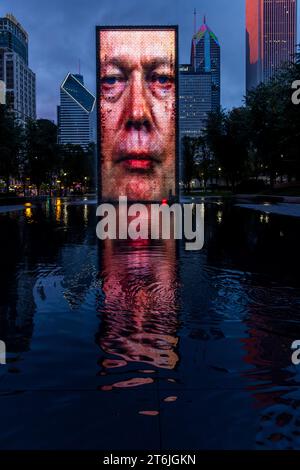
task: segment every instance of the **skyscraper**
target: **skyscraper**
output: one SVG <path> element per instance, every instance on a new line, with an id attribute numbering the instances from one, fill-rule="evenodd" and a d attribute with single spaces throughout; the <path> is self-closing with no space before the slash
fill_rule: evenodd
<path id="1" fill-rule="evenodd" d="M 179 93 L 180 107 L 179 117 L 180 133 L 180 139 L 185 135 L 192 137 L 196 137 L 199 136 L 206 123 L 207 113 L 212 111 L 212 77 L 211 73 L 207 72 L 200 73 L 193 70 L 190 65 L 181 65 L 180 68 Z"/>
<path id="2" fill-rule="evenodd" d="M 204 17 L 203 23 L 197 33 L 193 35 L 191 50 L 191 65 L 194 72 L 203 73 L 210 73 L 212 78 L 211 82 L 212 90 L 211 88 L 212 98 L 212 110 L 215 111 L 220 108 L 220 45 L 218 39 L 206 23 L 206 17 Z"/>
<path id="3" fill-rule="evenodd" d="M 21 25 L 13 15 L 7 13 L 6 17 L 0 18 L 0 81 L 3 81 L 5 85 L 5 101 L 8 106 L 15 114 L 20 123 L 24 124 L 27 118 L 36 119 L 36 92 L 35 75 L 28 66 L 28 35 Z"/>
<path id="4" fill-rule="evenodd" d="M 260 82 L 264 82 L 271 78 L 284 62 L 291 61 L 296 50 L 297 36 L 297 0 L 246 0 L 246 90 L 256 87 Z"/>
<path id="5" fill-rule="evenodd" d="M 180 137 L 187 135 L 195 137 L 201 134 L 201 132 L 205 125 L 207 114 L 220 108 L 220 47 L 218 39 L 208 26 L 204 16 L 204 22 L 196 33 L 196 11 L 195 14 L 195 31 L 192 38 L 191 55 L 191 60 L 190 64 L 184 64 L 180 66 L 179 83 L 179 99 L 180 111 L 179 115 Z"/>
<path id="6" fill-rule="evenodd" d="M 77 144 L 87 148 L 89 143 L 93 141 L 93 126 L 95 121 L 94 116 L 95 97 L 84 85 L 83 75 L 69 73 L 65 78 L 60 88 L 60 106 L 58 106 L 58 142 L 61 144 Z"/>
<path id="7" fill-rule="evenodd" d="M 204 129 L 206 124 L 207 114 L 212 111 L 212 74 L 209 72 L 195 72 L 192 68 L 190 64 L 185 64 L 180 66 L 179 85 L 179 128 L 180 142 L 181 144 L 184 136 L 195 138 L 201 135 L 202 130 Z M 182 145 L 180 147 L 179 172 L 181 180 L 184 176 L 184 166 L 182 150 Z"/>
<path id="8" fill-rule="evenodd" d="M 205 16 L 203 23 L 197 33 L 196 28 L 196 12 L 194 12 L 195 23 L 191 49 L 191 59 L 190 64 L 181 64 L 179 72 L 179 126 L 180 142 L 182 143 L 183 136 L 196 137 L 200 136 L 205 127 L 208 113 L 212 111 L 217 111 L 220 107 L 220 47 L 218 39 L 207 25 Z M 184 168 L 182 147 L 180 144 L 179 174 L 183 178 Z"/>

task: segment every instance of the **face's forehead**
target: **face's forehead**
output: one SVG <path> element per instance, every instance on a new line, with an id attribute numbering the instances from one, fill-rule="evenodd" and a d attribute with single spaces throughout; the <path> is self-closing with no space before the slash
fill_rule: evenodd
<path id="1" fill-rule="evenodd" d="M 124 57 L 134 60 L 141 61 L 145 61 L 160 58 L 168 59 L 172 62 L 174 62 L 175 50 L 175 30 L 102 30 L 100 33 L 101 50 L 100 55 L 101 62 L 108 61 L 113 58 Z"/>

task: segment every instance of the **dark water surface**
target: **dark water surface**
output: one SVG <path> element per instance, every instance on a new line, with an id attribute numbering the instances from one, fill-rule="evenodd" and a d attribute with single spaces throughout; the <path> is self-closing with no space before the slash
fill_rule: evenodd
<path id="1" fill-rule="evenodd" d="M 171 240 L 150 242 L 99 242 L 96 237 L 96 205 L 87 200 L 70 201 L 59 199 L 17 211 L 0 214 L 1 268 L 0 301 L 0 337 L 7 345 L 7 365 L 0 365 L 1 449 L 300 449 L 300 368 L 291 363 L 291 343 L 300 337 L 300 219 L 257 212 L 218 201 L 205 204 L 205 245 L 201 251 L 185 251 L 184 242 Z"/>

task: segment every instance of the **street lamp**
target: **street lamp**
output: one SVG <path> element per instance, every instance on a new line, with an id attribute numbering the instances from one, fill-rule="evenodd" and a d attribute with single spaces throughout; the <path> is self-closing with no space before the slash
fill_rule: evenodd
<path id="1" fill-rule="evenodd" d="M 59 196 L 61 196 L 61 180 L 57 180 L 56 183 L 59 184 Z"/>
<path id="2" fill-rule="evenodd" d="M 220 166 L 218 169 L 217 182 L 218 186 L 219 184 L 219 179 L 221 176 L 222 169 Z"/>

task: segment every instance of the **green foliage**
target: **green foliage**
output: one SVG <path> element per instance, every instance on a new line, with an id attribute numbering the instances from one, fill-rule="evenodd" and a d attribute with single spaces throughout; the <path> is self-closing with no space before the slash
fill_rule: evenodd
<path id="1" fill-rule="evenodd" d="M 212 154 L 210 150 L 204 137 L 203 136 L 199 136 L 196 141 L 196 152 L 194 158 L 194 164 L 196 168 L 196 176 L 199 181 L 203 181 L 204 185 L 205 190 L 208 179 L 218 175 L 217 169 L 215 165 L 216 163 L 214 159 L 212 158 Z"/>
<path id="2" fill-rule="evenodd" d="M 298 52 L 294 63 L 286 64 L 269 82 L 260 84 L 256 89 L 249 92 L 245 100 L 245 105 L 239 108 L 235 108 L 230 111 L 221 110 L 208 116 L 204 137 L 207 144 L 213 155 L 216 162 L 222 169 L 222 174 L 234 187 L 236 183 L 248 177 L 257 177 L 262 174 L 268 176 L 272 187 L 276 176 L 283 175 L 300 179 L 300 107 L 293 104 L 291 99 L 292 95 L 292 83 L 300 78 L 300 55 Z"/>
<path id="3" fill-rule="evenodd" d="M 5 105 L 0 105 L 0 176 L 6 181 L 6 191 L 9 192 L 9 185 L 10 177 L 18 177 L 19 173 L 19 165 L 20 153 L 22 146 L 22 129 L 18 124 L 14 118 L 14 115 L 8 111 Z"/>
<path id="4" fill-rule="evenodd" d="M 300 176 L 299 168 L 300 158 L 299 152 L 300 144 L 300 107 L 294 105 L 291 100 L 292 90 L 291 88 L 293 81 L 300 77 L 300 69 L 299 60 L 297 59 L 296 63 L 289 64 L 282 68 L 280 72 L 271 80 L 264 84 L 259 85 L 256 89 L 250 92 L 246 99 L 246 108 L 249 114 L 249 136 L 254 148 L 256 149 L 256 168 L 262 167 L 266 169 L 272 184 L 276 174 L 285 174 L 298 177 Z"/>
<path id="5" fill-rule="evenodd" d="M 184 177 L 184 183 L 185 187 L 188 192 L 190 191 L 190 184 L 195 174 L 194 156 L 196 149 L 197 143 L 197 139 L 192 138 L 188 136 L 184 136 L 182 139 L 182 151 L 184 163 L 183 173 Z"/>
<path id="6" fill-rule="evenodd" d="M 24 128 L 19 125 L 13 113 L 7 110 L 6 106 L 0 105 L 0 177 L 6 181 L 6 189 L 9 190 L 10 179 L 14 177 L 23 181 L 23 187 L 29 184 L 36 186 L 38 195 L 40 190 L 51 193 L 53 182 L 57 188 L 58 183 L 69 189 L 75 183 L 80 184 L 86 188 L 94 188 L 96 174 L 95 145 L 91 144 L 86 148 L 72 144 L 61 146 L 57 144 L 57 126 L 51 121 L 45 119 L 33 120 L 28 120 Z"/>
<path id="7" fill-rule="evenodd" d="M 85 186 L 93 187 L 95 183 L 95 145 L 91 143 L 87 149 L 85 149 L 79 145 L 68 144 L 60 147 L 60 159 L 62 171 L 61 174 L 63 181 L 66 186 L 70 186 L 75 183 L 79 183 Z"/>
<path id="8" fill-rule="evenodd" d="M 59 165 L 59 158 L 57 140 L 57 126 L 52 121 L 41 119 L 36 121 L 30 120 L 26 123 L 25 134 L 24 168 L 24 173 L 30 176 L 31 182 L 36 185 L 38 194 L 42 183 L 51 182 L 54 173 L 58 171 Z"/>
<path id="9" fill-rule="evenodd" d="M 210 150 L 214 155 L 216 163 L 221 170 L 223 177 L 230 181 L 233 188 L 237 181 L 241 179 L 245 174 L 249 165 L 248 158 L 248 114 L 246 108 L 235 108 L 228 112 L 222 110 L 209 114 L 207 121 L 207 125 L 204 133 L 204 137 Z"/>

